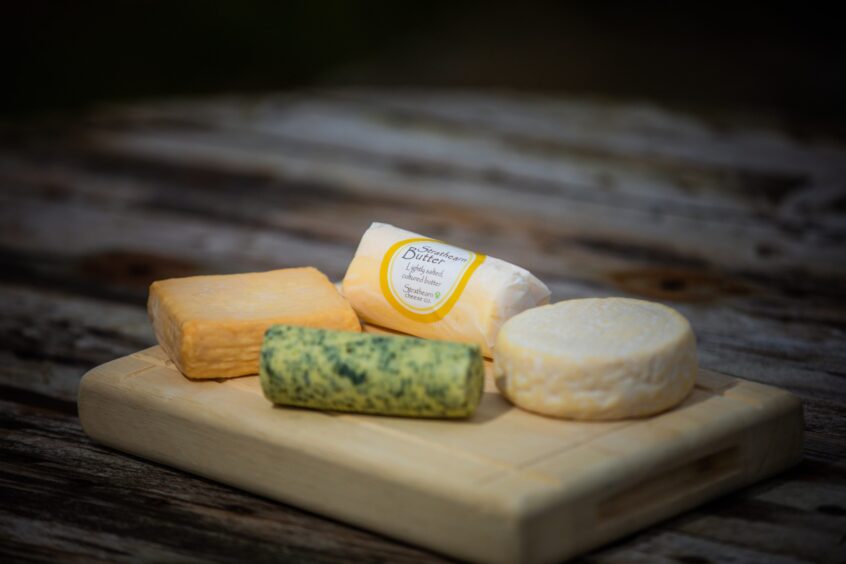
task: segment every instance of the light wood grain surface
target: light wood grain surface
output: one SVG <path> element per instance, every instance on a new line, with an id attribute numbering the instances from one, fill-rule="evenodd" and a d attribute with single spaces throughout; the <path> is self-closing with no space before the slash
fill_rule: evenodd
<path id="1" fill-rule="evenodd" d="M 781 389 L 701 370 L 693 390 L 678 407 L 650 417 L 606 422 L 561 420 L 535 415 L 513 406 L 496 391 L 491 360 L 486 360 L 484 392 L 475 414 L 464 420 L 433 420 L 273 407 L 263 395 L 258 376 L 199 382 L 185 378 L 159 345 L 98 366 L 82 377 L 78 401 L 79 417 L 85 433 L 99 443 L 348 522 L 470 561 L 496 563 L 556 561 L 574 556 L 724 494 L 791 468 L 801 457 L 804 424 L 800 400 Z M 367 332 L 385 333 L 383 329 L 365 325 Z"/>
<path id="2" fill-rule="evenodd" d="M 582 558 L 599 562 L 840 561 L 846 557 L 846 426 L 844 420 L 846 357 L 846 149 L 821 140 L 795 137 L 775 123 L 675 113 L 656 107 L 500 93 L 343 91 L 172 101 L 98 110 L 83 116 L 4 125 L 0 139 L 0 287 L 2 467 L 0 553 L 19 559 L 334 560 L 434 560 L 442 557 L 295 509 L 99 447 L 86 438 L 79 427 L 75 402 L 80 376 L 94 366 L 154 343 L 143 305 L 150 280 L 199 273 L 237 272 L 310 264 L 339 280 L 364 229 L 376 219 L 524 265 L 550 285 L 554 298 L 620 295 L 660 300 L 679 309 L 694 324 L 703 367 L 789 390 L 805 400 L 805 460 L 792 471 L 666 522 Z"/>

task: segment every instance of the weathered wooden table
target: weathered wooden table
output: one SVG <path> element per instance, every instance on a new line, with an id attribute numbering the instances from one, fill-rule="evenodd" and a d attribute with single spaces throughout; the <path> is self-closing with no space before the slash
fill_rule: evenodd
<path id="1" fill-rule="evenodd" d="M 846 147 L 791 135 L 776 126 L 721 116 L 694 116 L 653 107 L 507 94 L 345 91 L 149 103 L 97 111 L 74 118 L 2 126 L 0 130 L 0 306 L 0 391 L 0 555 L 17 560 L 351 560 L 424 561 L 442 557 L 380 536 L 101 447 L 88 439 L 79 427 L 75 402 L 79 379 L 89 368 L 154 343 L 144 307 L 148 283 L 164 277 L 313 265 L 340 279 L 362 233 L 372 220 L 385 221 L 521 264 L 549 283 L 555 300 L 586 296 L 629 295 L 664 301 L 681 310 L 694 323 L 704 367 L 788 389 L 805 400 L 806 437 L 804 462 L 791 471 L 583 557 L 588 562 L 844 561 L 846 550 Z"/>

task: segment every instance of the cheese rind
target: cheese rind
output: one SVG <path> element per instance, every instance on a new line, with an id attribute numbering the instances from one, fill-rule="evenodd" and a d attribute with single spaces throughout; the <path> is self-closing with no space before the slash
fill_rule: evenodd
<path id="1" fill-rule="evenodd" d="M 569 300 L 527 311 L 515 317 L 505 324 L 499 334 L 494 359 L 495 384 L 507 398 L 521 408 L 546 415 L 565 418 L 606 420 L 649 415 L 670 408 L 687 396 L 694 384 L 698 368 L 695 338 L 688 321 L 675 310 L 657 303 L 621 298 Z"/>
<path id="2" fill-rule="evenodd" d="M 312 267 L 275 270 L 271 272 L 179 278 L 154 282 L 150 287 L 148 309 L 158 341 L 179 370 L 189 378 L 225 378 L 257 373 L 260 348 L 265 330 L 276 322 L 313 327 L 360 331 L 360 323 L 354 311 L 324 274 Z"/>
<path id="3" fill-rule="evenodd" d="M 429 240 L 418 234 L 381 223 L 373 223 L 363 236 L 343 281 L 343 293 L 364 321 L 420 337 L 478 344 L 484 356 L 491 356 L 498 331 L 504 322 L 513 316 L 529 308 L 548 303 L 550 293 L 547 287 L 528 271 L 520 267 L 492 257 L 484 257 L 456 249 L 460 253 L 465 253 L 478 258 L 466 271 L 466 280 L 460 277 L 454 279 L 457 299 L 440 310 L 436 320 L 416 320 L 423 317 L 403 310 L 387 296 L 384 286 L 386 255 L 403 240 Z M 444 268 L 436 263 L 433 268 Z"/>
<path id="4" fill-rule="evenodd" d="M 284 325 L 276 325 L 267 330 L 261 353 L 260 380 L 265 397 L 277 404 L 319 409 L 403 416 L 452 418 L 469 416 L 476 410 L 483 389 L 484 367 L 479 347 L 454 343 L 424 340 L 410 337 L 331 331 Z"/>

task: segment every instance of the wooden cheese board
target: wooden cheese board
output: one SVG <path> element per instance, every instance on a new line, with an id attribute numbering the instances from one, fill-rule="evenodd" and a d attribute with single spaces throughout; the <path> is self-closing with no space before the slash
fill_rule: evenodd
<path id="1" fill-rule="evenodd" d="M 257 375 L 221 381 L 190 381 L 180 374 L 158 346 L 101 365 L 84 375 L 79 392 L 79 414 L 83 428 L 93 439 L 112 447 L 464 559 L 488 562 L 548 562 L 570 557 L 787 468 L 800 460 L 803 429 L 801 401 L 782 390 L 701 369 L 694 391 L 679 407 L 649 418 L 611 422 L 577 422 L 545 418 L 515 408 L 496 392 L 488 365 L 485 391 L 477 412 L 466 421 L 429 420 L 360 415 L 274 407 L 262 396 Z"/>

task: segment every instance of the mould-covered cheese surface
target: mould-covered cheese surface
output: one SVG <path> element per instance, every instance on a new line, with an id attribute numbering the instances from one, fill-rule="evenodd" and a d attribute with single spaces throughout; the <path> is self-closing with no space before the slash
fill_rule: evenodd
<path id="1" fill-rule="evenodd" d="M 693 387 L 698 368 L 695 338 L 688 321 L 675 310 L 657 303 L 623 298 L 570 300 L 534 309 L 516 316 L 504 325 L 498 337 L 495 355 L 494 371 L 496 383 L 501 392 L 519 407 L 545 415 L 578 419 L 615 419 L 648 415 L 668 409 L 683 399 Z"/>
<path id="2" fill-rule="evenodd" d="M 478 344 L 484 356 L 491 356 L 497 333 L 504 322 L 516 314 L 533 307 L 548 303 L 550 293 L 547 287 L 527 270 L 499 259 L 464 250 L 430 238 L 386 224 L 374 223 L 364 234 L 343 281 L 343 293 L 364 321 L 420 337 Z"/>
<path id="3" fill-rule="evenodd" d="M 267 331 L 262 349 L 260 364 L 260 381 L 265 396 L 274 403 L 319 409 L 416 417 L 468 417 L 475 411 L 483 391 L 484 364 L 478 347 L 457 343 L 421 339 L 405 336 L 366 334 L 277 325 Z"/>
<path id="4" fill-rule="evenodd" d="M 313 267 L 283 269 L 258 273 L 187 277 L 154 282 L 149 289 L 148 309 L 158 341 L 181 372 L 191 378 L 224 378 L 258 373 L 259 353 L 266 328 L 278 323 L 320 328 L 360 331 L 360 323 L 354 311 L 324 274 Z"/>

